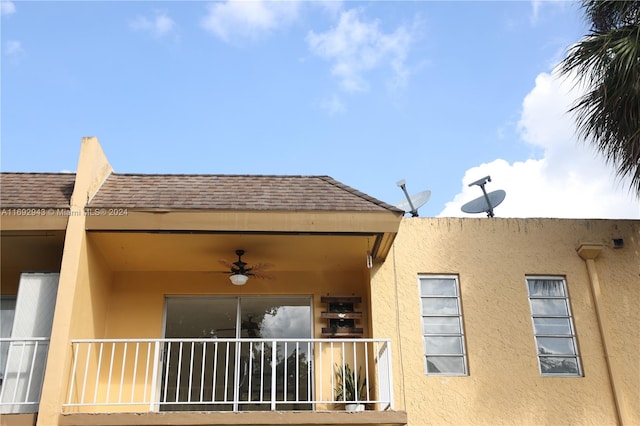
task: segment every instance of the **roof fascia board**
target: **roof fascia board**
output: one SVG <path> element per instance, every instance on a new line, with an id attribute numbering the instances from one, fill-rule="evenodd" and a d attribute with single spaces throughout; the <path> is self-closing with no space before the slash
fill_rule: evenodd
<path id="1" fill-rule="evenodd" d="M 347 232 L 368 233 L 397 233 L 402 217 L 392 212 L 283 212 L 225 211 L 181 212 L 177 211 L 167 212 L 142 212 L 125 209 L 91 209 L 87 212 L 86 223 L 86 230 L 202 230 L 253 232 L 308 232 L 343 233 Z"/>
<path id="2" fill-rule="evenodd" d="M 68 220 L 68 216 L 64 214 L 51 214 L 47 213 L 46 215 L 34 216 L 6 216 L 2 217 L 0 230 L 3 232 L 8 231 L 27 231 L 32 230 L 36 231 L 51 230 L 60 230 L 65 231 L 67 228 Z M 57 212 L 66 212 L 66 209 L 56 209 Z"/>

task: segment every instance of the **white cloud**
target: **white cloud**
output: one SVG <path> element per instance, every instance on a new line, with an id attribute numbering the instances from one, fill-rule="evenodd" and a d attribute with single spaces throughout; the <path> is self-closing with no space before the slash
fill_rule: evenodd
<path id="1" fill-rule="evenodd" d="M 273 315 L 264 315 L 263 319 L 260 324 L 260 336 L 263 338 L 269 338 L 286 335 L 290 338 L 304 338 L 308 336 L 309 330 L 309 312 L 308 307 L 302 306 L 280 306 Z"/>
<path id="2" fill-rule="evenodd" d="M 460 211 L 461 205 L 483 194 L 478 186 L 468 187 L 469 183 L 490 174 L 492 181 L 485 186 L 487 192 L 503 188 L 507 193 L 506 200 L 494 210 L 497 217 L 550 217 L 573 218 L 640 218 L 640 201 L 628 192 L 628 181 L 620 182 L 615 178 L 612 166 L 605 164 L 604 160 L 587 145 L 576 139 L 574 117 L 566 112 L 580 94 L 577 87 L 553 73 L 541 73 L 536 79 L 535 87 L 524 99 L 521 117 L 518 125 L 524 141 L 543 149 L 542 159 L 531 159 L 511 164 L 501 159 L 466 170 L 461 191 L 452 201 L 448 202 L 439 216 L 482 216 L 465 214 Z"/>
<path id="3" fill-rule="evenodd" d="M 144 16 L 139 16 L 134 20 L 130 22 L 130 26 L 133 30 L 147 32 L 156 37 L 162 37 L 169 34 L 174 31 L 176 24 L 168 15 L 165 11 L 156 11 L 154 16 L 151 19 Z"/>
<path id="4" fill-rule="evenodd" d="M 532 14 L 530 19 L 532 24 L 536 23 L 539 17 L 540 9 L 542 5 L 542 4 L 541 0 L 533 0 L 532 3 Z"/>
<path id="5" fill-rule="evenodd" d="M 16 40 L 9 40 L 5 42 L 5 51 L 6 55 L 16 58 L 21 56 L 25 53 L 23 48 L 21 42 Z"/>
<path id="6" fill-rule="evenodd" d="M 11 14 L 15 13 L 16 9 L 15 4 L 12 2 L 7 0 L 3 0 L 1 1 L 0 2 L 0 15 L 5 16 L 11 15 Z"/>
<path id="7" fill-rule="evenodd" d="M 404 26 L 399 26 L 391 33 L 385 33 L 380 30 L 378 20 L 366 21 L 362 16 L 361 9 L 351 9 L 341 12 L 337 26 L 325 33 L 317 33 L 310 31 L 307 36 L 307 42 L 311 51 L 320 57 L 334 62 L 331 73 L 339 79 L 341 87 L 348 92 L 368 91 L 369 84 L 365 78 L 365 74 L 375 69 L 387 67 L 392 71 L 392 86 L 404 86 L 410 73 L 406 65 L 407 54 L 414 38 L 410 29 Z"/>
<path id="8" fill-rule="evenodd" d="M 329 98 L 321 102 L 319 107 L 325 110 L 331 115 L 341 115 L 346 113 L 346 106 L 341 98 L 338 95 L 334 94 Z"/>
<path id="9" fill-rule="evenodd" d="M 337 17 L 342 10 L 343 6 L 343 1 L 337 0 L 316 0 L 308 3 L 312 5 L 318 7 L 332 16 Z"/>
<path id="10" fill-rule="evenodd" d="M 247 40 L 254 41 L 269 34 L 279 28 L 290 25 L 298 17 L 299 2 L 291 1 L 232 0 L 220 3 L 215 3 L 208 5 L 208 12 L 202 21 L 202 28 L 224 41 L 230 43 Z"/>
<path id="11" fill-rule="evenodd" d="M 572 3 L 565 0 L 531 0 L 532 12 L 530 18 L 530 23 L 534 26 L 538 23 L 541 16 L 541 9 L 548 7 L 554 7 L 562 9 L 568 4 Z"/>

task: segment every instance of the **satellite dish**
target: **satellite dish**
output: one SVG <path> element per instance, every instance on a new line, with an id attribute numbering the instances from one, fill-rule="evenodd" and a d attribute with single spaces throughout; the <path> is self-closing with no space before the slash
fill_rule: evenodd
<path id="1" fill-rule="evenodd" d="M 502 203 L 506 196 L 506 192 L 503 190 L 497 190 L 486 194 L 486 198 L 484 195 L 473 200 L 465 204 L 461 208 L 461 210 L 466 213 L 481 213 L 485 212 L 489 213 L 489 211 L 496 207 L 501 203 Z"/>
<path id="2" fill-rule="evenodd" d="M 476 185 L 480 186 L 483 192 L 483 196 L 477 198 L 464 204 L 461 208 L 462 211 L 466 213 L 481 213 L 486 212 L 489 218 L 494 217 L 493 209 L 503 202 L 506 196 L 506 192 L 503 190 L 498 190 L 487 193 L 484 187 L 487 182 L 491 182 L 490 176 L 489 175 L 468 185 L 471 186 Z"/>
<path id="3" fill-rule="evenodd" d="M 431 190 L 427 190 L 417 193 L 410 197 L 406 189 L 406 183 L 404 179 L 396 183 L 403 191 L 405 195 L 406 199 L 396 203 L 396 207 L 406 212 L 411 213 L 413 217 L 418 217 L 418 209 L 428 202 L 430 198 L 431 194 Z"/>
<path id="4" fill-rule="evenodd" d="M 416 210 L 423 206 L 423 205 L 427 203 L 430 198 L 431 194 L 431 190 L 428 190 L 417 193 L 410 197 L 411 205 L 408 200 L 402 200 L 396 203 L 395 206 L 400 209 L 406 212 L 412 212 L 411 203 L 415 209 Z"/>

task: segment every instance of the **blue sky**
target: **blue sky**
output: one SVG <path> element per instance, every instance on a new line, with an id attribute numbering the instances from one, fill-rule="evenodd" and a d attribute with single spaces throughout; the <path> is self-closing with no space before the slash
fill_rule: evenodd
<path id="1" fill-rule="evenodd" d="M 395 183 L 404 177 L 410 193 L 431 189 L 431 200 L 419 210 L 421 216 L 464 216 L 459 206 L 481 194 L 479 188 L 466 185 L 488 174 L 493 177 L 486 190 L 506 189 L 507 197 L 495 214 L 504 217 L 607 217 L 640 218 L 638 201 L 589 147 L 575 138 L 572 118 L 564 113 L 581 91 L 552 71 L 566 50 L 588 30 L 577 3 L 562 1 L 282 2 L 28 1 L 2 1 L 1 164 L 2 171 L 75 171 L 81 137 L 97 135 L 116 173 L 174 173 L 327 175 L 386 202 L 395 203 L 405 198 Z"/>

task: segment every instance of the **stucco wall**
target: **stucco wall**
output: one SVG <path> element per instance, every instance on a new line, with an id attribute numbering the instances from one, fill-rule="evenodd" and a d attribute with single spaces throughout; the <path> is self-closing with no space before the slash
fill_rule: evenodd
<path id="1" fill-rule="evenodd" d="M 106 325 L 106 338 L 161 338 L 163 330 L 163 317 L 165 296 L 180 295 L 298 295 L 311 296 L 313 300 L 313 308 L 315 337 L 320 337 L 321 328 L 327 326 L 326 321 L 320 318 L 321 312 L 327 308 L 320 300 L 322 295 L 357 295 L 363 297 L 362 308 L 368 306 L 367 282 L 363 280 L 359 272 L 321 273 L 279 272 L 277 280 L 266 280 L 250 279 L 249 283 L 241 287 L 231 285 L 226 274 L 203 272 L 153 271 L 119 271 L 114 274 L 112 289 L 109 298 L 109 310 Z M 367 334 L 369 320 L 365 311 L 361 323 Z"/>
<path id="2" fill-rule="evenodd" d="M 104 337 L 112 273 L 101 255 L 92 242 L 83 236 L 81 240 L 79 255 L 80 260 L 77 275 L 76 290 L 73 299 L 62 301 L 58 300 L 57 310 L 69 311 L 71 320 L 69 324 L 68 339 L 88 338 L 92 339 Z M 49 362 L 64 363 L 63 358 L 71 359 L 72 346 L 67 341 L 67 345 L 57 344 L 54 351 L 50 351 Z M 62 385 L 57 391 L 58 399 L 66 401 L 70 392 L 73 399 L 77 398 L 81 391 L 76 387 L 69 391 L 67 383 L 68 374 L 64 374 L 62 380 Z M 94 368 L 97 361 L 94 359 L 88 369 Z M 71 369 L 71 360 L 66 363 Z M 75 383 L 83 383 L 81 380 Z M 48 392 L 46 398 L 50 398 Z"/>
<path id="3" fill-rule="evenodd" d="M 375 270 L 372 279 L 372 315 L 373 329 L 376 336 L 394 336 L 395 385 L 397 406 L 406 406 L 410 424 L 615 424 L 618 419 L 585 262 L 575 252 L 582 241 L 603 244 L 602 255 L 595 261 L 603 290 L 604 311 L 613 326 L 609 331 L 613 344 L 612 362 L 617 365 L 628 418 L 640 424 L 640 413 L 634 401 L 640 401 L 637 349 L 640 345 L 639 316 L 632 303 L 640 299 L 639 221 L 601 221 L 597 220 L 410 218 L 403 221 L 392 251 L 386 262 Z M 558 275 L 566 278 L 584 376 L 575 378 L 541 377 L 538 368 L 525 279 L 525 275 Z M 450 274 L 459 276 L 469 375 L 464 377 L 426 376 L 424 370 L 418 274 Z M 612 248 L 612 238 L 624 238 L 625 248 Z"/>
<path id="4" fill-rule="evenodd" d="M 73 321 L 71 325 L 71 338 L 102 338 L 105 332 L 109 294 L 111 290 L 112 273 L 102 256 L 90 239 L 86 239 L 81 254 L 81 260 L 78 275 L 78 284 L 73 305 Z"/>

